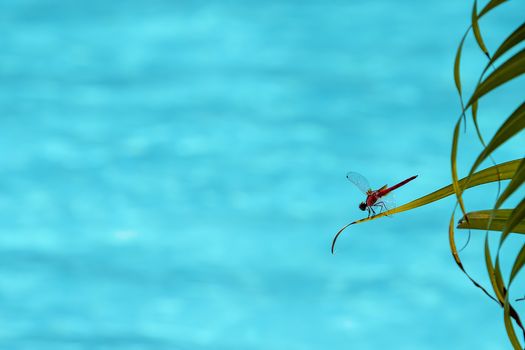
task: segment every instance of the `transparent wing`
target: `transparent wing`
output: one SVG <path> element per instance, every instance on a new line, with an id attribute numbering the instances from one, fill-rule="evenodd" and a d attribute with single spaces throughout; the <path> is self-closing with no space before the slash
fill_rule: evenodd
<path id="1" fill-rule="evenodd" d="M 385 196 L 381 197 L 376 204 L 377 204 L 380 202 L 384 203 L 386 210 L 390 210 L 395 208 L 396 206 L 396 200 L 394 194 L 391 192 Z"/>
<path id="2" fill-rule="evenodd" d="M 346 176 L 348 180 L 354 184 L 360 191 L 366 194 L 368 190 L 370 190 L 371 189 L 368 181 L 365 177 L 358 173 L 354 172 L 348 172 Z"/>

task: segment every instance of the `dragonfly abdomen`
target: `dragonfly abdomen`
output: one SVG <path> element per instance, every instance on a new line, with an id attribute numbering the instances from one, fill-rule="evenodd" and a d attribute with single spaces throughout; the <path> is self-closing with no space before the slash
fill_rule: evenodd
<path id="1" fill-rule="evenodd" d="M 395 185 L 385 189 L 380 192 L 379 197 L 385 196 L 386 195 L 392 191 L 398 188 L 415 179 L 418 175 L 416 175 L 406 179 Z"/>

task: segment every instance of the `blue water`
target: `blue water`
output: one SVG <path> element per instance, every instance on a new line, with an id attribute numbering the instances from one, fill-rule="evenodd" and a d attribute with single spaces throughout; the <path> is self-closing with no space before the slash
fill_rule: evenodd
<path id="1" fill-rule="evenodd" d="M 492 349 L 508 347 L 500 309 L 472 286 L 456 267 L 448 249 L 447 226 L 453 204 L 451 200 L 352 228 L 339 239 L 335 256 L 330 255 L 331 238 L 342 225 L 363 215 L 356 206 L 363 198 L 344 177 L 348 170 L 363 172 L 375 187 L 420 174 L 396 196 L 400 204 L 448 183 L 450 139 L 459 108 L 451 74 L 455 48 L 470 18 L 471 2 L 369 1 L 124 1 L 4 0 L 0 5 L 0 123 L 0 349 L 445 349 Z M 506 92 L 497 92 L 480 107 L 480 123 L 488 136 L 495 131 L 502 114 L 510 113 L 523 96 L 524 80 L 519 80 Z M 524 2 L 513 1 L 481 22 L 491 51 L 523 20 Z M 475 234 L 463 255 L 467 266 L 477 278 L 486 283 L 482 258 L 482 235 Z M 465 48 L 465 90 L 469 92 L 484 61 L 471 41 Z M 480 148 L 470 129 L 471 141 L 465 141 L 463 160 L 471 160 Z M 522 156 L 517 143 L 496 153 L 500 161 Z M 472 208 L 493 199 L 474 190 Z M 458 233 L 459 245 L 466 235 Z"/>

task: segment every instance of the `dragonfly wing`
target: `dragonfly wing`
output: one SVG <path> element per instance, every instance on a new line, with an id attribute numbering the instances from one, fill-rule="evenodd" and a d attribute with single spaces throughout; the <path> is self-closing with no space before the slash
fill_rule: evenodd
<path id="1" fill-rule="evenodd" d="M 379 198 L 378 202 L 383 202 L 387 210 L 390 210 L 395 208 L 396 206 L 396 201 L 395 196 L 392 192 L 388 194 L 380 198 Z"/>
<path id="2" fill-rule="evenodd" d="M 348 172 L 346 176 L 348 180 L 354 184 L 360 191 L 366 194 L 370 189 L 371 189 L 368 181 L 365 177 L 358 173 L 354 172 Z"/>

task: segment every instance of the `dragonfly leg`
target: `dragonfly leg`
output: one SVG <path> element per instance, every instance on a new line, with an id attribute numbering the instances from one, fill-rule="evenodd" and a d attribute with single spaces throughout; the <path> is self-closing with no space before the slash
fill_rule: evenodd
<path id="1" fill-rule="evenodd" d="M 380 213 L 384 212 L 382 211 L 386 211 L 388 210 L 384 202 L 380 201 L 375 204 L 378 205 L 380 208 Z"/>
<path id="2" fill-rule="evenodd" d="M 381 207 L 380 208 L 380 214 L 384 211 L 388 211 L 388 209 L 385 203 L 381 201 L 377 202 L 376 202 L 375 206 Z M 386 215 L 389 216 L 391 215 Z"/>

